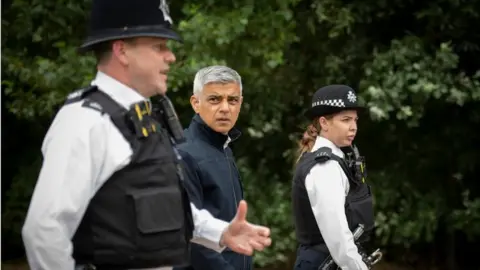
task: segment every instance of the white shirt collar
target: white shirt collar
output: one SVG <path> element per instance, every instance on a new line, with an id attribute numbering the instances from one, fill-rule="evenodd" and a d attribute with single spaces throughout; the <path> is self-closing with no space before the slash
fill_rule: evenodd
<path id="1" fill-rule="evenodd" d="M 231 141 L 231 139 L 228 135 L 226 142 L 225 142 L 223 147 L 224 149 L 228 147 L 228 145 Z"/>
<path id="2" fill-rule="evenodd" d="M 319 136 L 317 136 L 314 146 L 312 148 L 311 152 L 313 152 L 322 147 L 328 147 L 332 149 L 333 154 L 334 154 L 342 158 L 344 158 L 344 154 L 343 151 L 332 142 L 329 140 L 323 137 Z"/>
<path id="3" fill-rule="evenodd" d="M 108 95 L 118 103 L 123 106 L 128 110 L 132 104 L 143 101 L 148 100 L 141 95 L 136 91 L 108 75 L 100 71 L 98 71 L 95 78 L 91 83 L 93 85 L 97 85 L 100 90 Z"/>

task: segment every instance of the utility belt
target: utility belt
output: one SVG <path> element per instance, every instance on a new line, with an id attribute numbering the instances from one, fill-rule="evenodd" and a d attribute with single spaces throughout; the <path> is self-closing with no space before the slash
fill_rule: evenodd
<path id="1" fill-rule="evenodd" d="M 311 249 L 316 251 L 320 253 L 329 254 L 329 251 L 325 243 L 321 243 L 323 244 L 319 244 L 308 247 L 311 248 Z"/>

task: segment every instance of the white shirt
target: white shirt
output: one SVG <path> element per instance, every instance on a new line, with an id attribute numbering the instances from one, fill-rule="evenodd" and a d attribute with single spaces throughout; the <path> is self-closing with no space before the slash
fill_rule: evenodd
<path id="1" fill-rule="evenodd" d="M 332 257 L 338 266 L 344 270 L 364 270 L 368 269 L 362 259 L 354 242 L 353 235 L 349 228 L 345 213 L 345 199 L 349 191 L 350 186 L 347 177 L 336 160 L 330 160 L 324 163 L 317 164 L 313 167 L 307 176 L 305 181 L 305 185 L 313 212 L 323 238 Z M 328 147 L 332 149 L 333 154 L 343 158 L 344 154 L 341 149 L 325 138 L 318 136 L 314 145 L 311 151 L 313 152 L 322 147 Z"/>
<path id="2" fill-rule="evenodd" d="M 99 189 L 112 174 L 129 164 L 132 152 L 129 144 L 110 120 L 109 116 L 93 109 L 82 107 L 82 101 L 62 107 L 55 117 L 46 135 L 42 145 L 43 163 L 30 204 L 26 219 L 22 231 L 22 235 L 29 264 L 32 270 L 42 269 L 46 270 L 67 269 L 73 270 L 75 263 L 72 257 L 72 245 L 71 240 L 85 212 L 90 200 Z M 199 210 L 191 203 L 195 228 L 192 241 L 220 252 L 225 248 L 219 246 L 221 235 L 228 225 L 225 221 L 216 219 L 205 210 Z M 99 71 L 93 83 L 127 109 L 134 103 L 145 100 L 140 94 Z M 172 269 L 163 267 L 155 270 Z"/>

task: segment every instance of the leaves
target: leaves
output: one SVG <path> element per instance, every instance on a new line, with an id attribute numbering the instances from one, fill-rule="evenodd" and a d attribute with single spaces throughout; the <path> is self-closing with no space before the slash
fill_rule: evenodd
<path id="1" fill-rule="evenodd" d="M 172 3 L 172 14 L 182 15 L 174 19 L 176 27 L 183 37 L 185 43 L 170 42 L 177 59 L 169 76 L 169 93 L 184 125 L 188 124 L 193 113 L 189 103 L 195 72 L 201 67 L 217 64 L 228 65 L 241 73 L 245 99 L 237 126 L 244 132 L 242 138 L 233 145 L 242 177 L 249 208 L 249 220 L 272 227 L 273 246 L 262 253 L 256 253 L 255 263 L 260 266 L 285 263 L 296 247 L 290 202 L 290 185 L 295 157 L 295 145 L 307 123 L 303 115 L 315 90 L 326 84 L 348 84 L 358 90 L 360 102 L 369 107 L 369 113 L 360 118 L 357 144 L 368 159 L 370 181 L 374 188 L 379 244 L 397 244 L 408 248 L 418 243 L 432 243 L 436 232 L 443 227 L 466 232 L 473 239 L 480 237 L 480 229 L 476 225 L 480 214 L 477 176 L 480 172 L 477 131 L 480 121 L 480 56 L 479 52 L 480 34 L 472 30 L 472 25 L 479 25 L 478 1 L 452 0 L 438 0 L 427 3 L 416 1 L 351 1 L 331 0 L 225 1 L 212 0 L 203 2 L 183 1 Z M 40 1 L 15 0 L 2 14 L 2 84 L 7 112 L 23 122 L 38 123 L 38 118 L 50 118 L 69 92 L 89 84 L 95 72 L 94 58 L 89 55 L 79 55 L 75 52 L 86 32 L 86 16 L 91 1 L 52 0 Z M 6 234 L 17 235 L 34 181 L 36 164 L 21 169 L 7 195 L 8 210 L 1 215 L 8 224 Z M 10 137 L 11 145 L 23 141 L 40 141 L 48 125 L 42 131 Z M 27 153 L 38 153 L 38 146 Z M 10 153 L 24 157 L 26 153 Z M 19 164 L 10 174 L 20 170 Z"/>
<path id="2" fill-rule="evenodd" d="M 454 54 L 448 43 L 442 43 L 433 56 L 428 54 L 425 46 L 419 38 L 413 37 L 408 37 L 402 40 L 393 40 L 390 49 L 384 52 L 375 51 L 373 61 L 365 65 L 365 77 L 360 86 L 369 90 L 362 96 L 371 109 L 372 116 L 377 119 L 388 120 L 391 112 L 396 112 L 395 117 L 400 120 L 407 120 L 411 126 L 418 125 L 418 121 L 424 116 L 424 105 L 432 99 L 441 99 L 448 103 L 453 103 L 461 106 L 467 102 L 478 101 L 478 96 L 480 92 L 480 83 L 477 77 L 469 78 L 462 73 L 456 74 L 454 70 L 458 64 L 458 56 Z"/>
<path id="3" fill-rule="evenodd" d="M 4 79 L 1 84 L 5 87 L 5 93 L 10 101 L 7 105 L 8 110 L 22 118 L 33 119 L 38 116 L 51 115 L 58 104 L 64 100 L 67 94 L 79 87 L 87 86 L 92 78 L 92 67 L 95 63 L 93 58 L 83 58 L 78 60 L 75 52 L 76 48 L 71 47 L 59 48 L 60 53 L 60 57 L 54 60 L 38 56 L 28 60 L 24 59 L 23 56 L 18 56 L 6 54 L 2 59 L 3 69 L 8 78 L 17 78 L 14 80 Z"/>

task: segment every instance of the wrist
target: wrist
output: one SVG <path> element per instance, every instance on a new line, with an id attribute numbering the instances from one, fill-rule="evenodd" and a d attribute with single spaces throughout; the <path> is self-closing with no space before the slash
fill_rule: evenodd
<path id="1" fill-rule="evenodd" d="M 220 238 L 219 245 L 221 248 L 225 247 L 226 243 L 225 245 L 225 235 L 227 234 L 228 226 L 223 230 L 223 231 Z"/>

